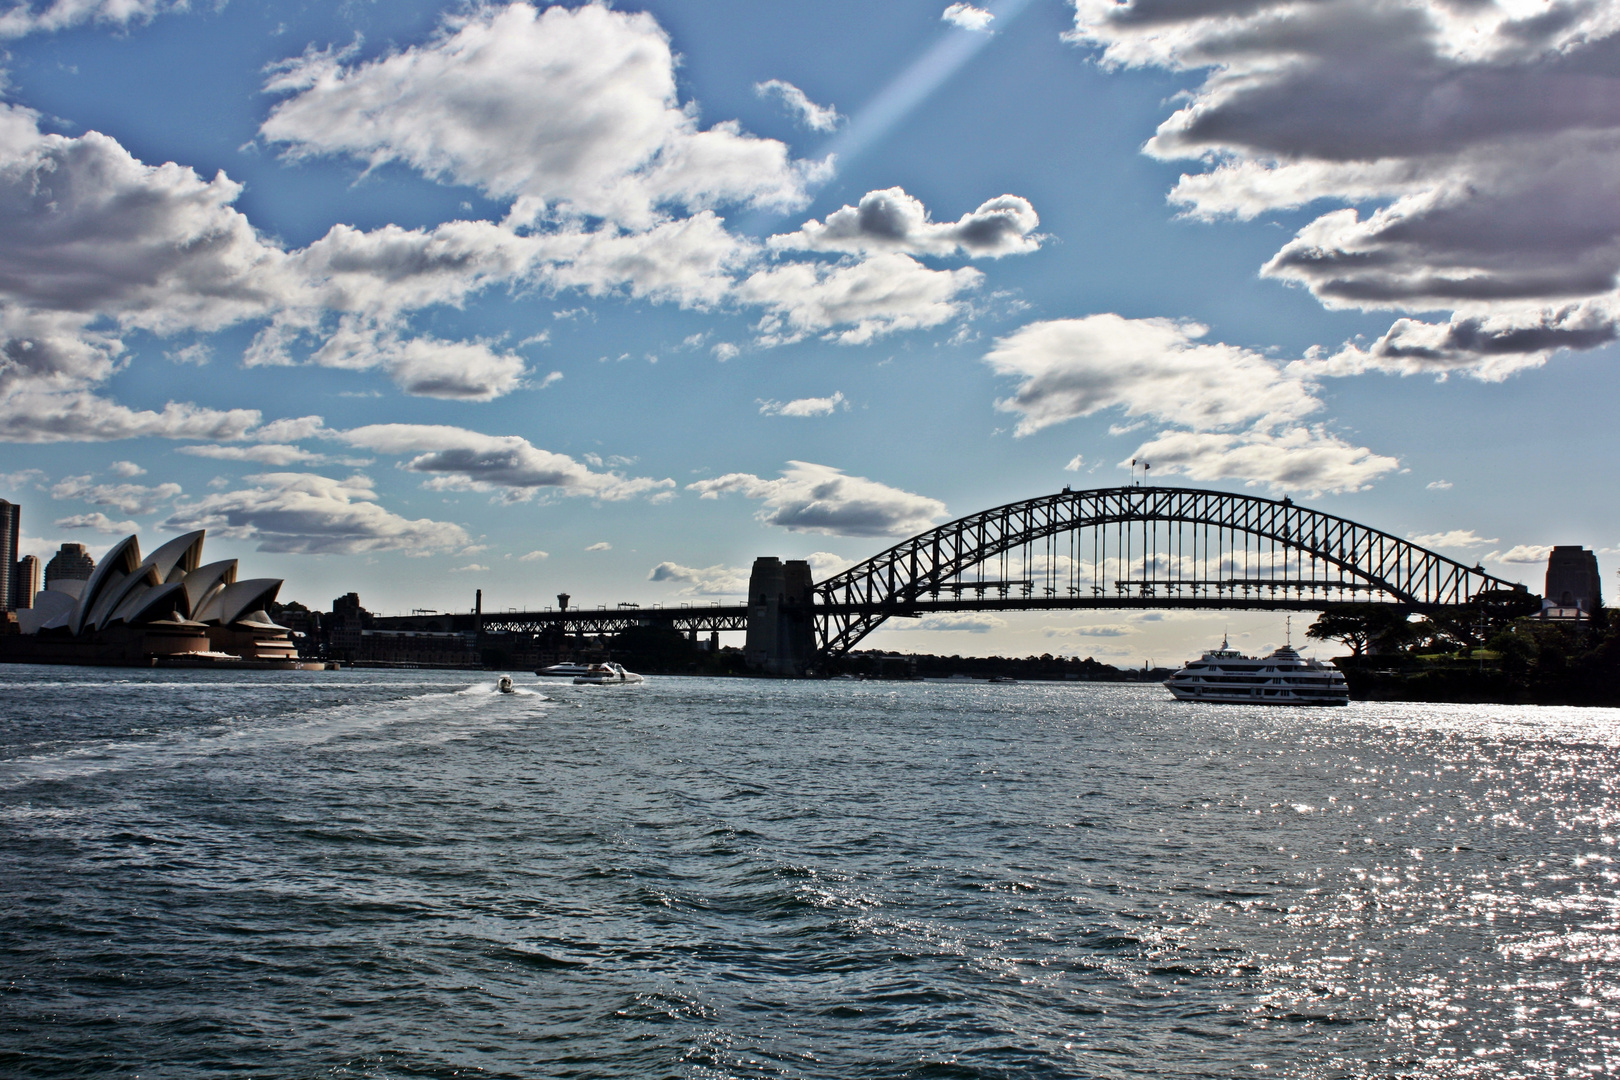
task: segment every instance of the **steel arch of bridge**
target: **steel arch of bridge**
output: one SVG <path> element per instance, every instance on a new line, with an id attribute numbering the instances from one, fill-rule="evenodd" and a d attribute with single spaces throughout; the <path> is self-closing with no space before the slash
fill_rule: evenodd
<path id="1" fill-rule="evenodd" d="M 1349 602 L 1385 603 L 1428 614 L 1466 605 L 1484 592 L 1525 588 L 1368 526 L 1281 500 L 1194 489 L 1131 486 L 1062 493 L 1009 504 L 970 515 L 914 537 L 815 586 L 816 643 L 823 656 L 846 652 L 887 618 L 955 609 L 1113 607 L 1307 607 Z M 979 601 L 962 601 L 963 591 L 978 591 Z M 1000 577 L 984 578 L 985 567 L 999 568 Z M 941 592 L 954 593 L 955 601 L 939 601 Z"/>

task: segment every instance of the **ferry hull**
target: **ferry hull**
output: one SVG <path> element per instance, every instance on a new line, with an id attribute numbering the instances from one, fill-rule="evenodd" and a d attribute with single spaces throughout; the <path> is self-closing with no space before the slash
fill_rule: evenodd
<path id="1" fill-rule="evenodd" d="M 1261 687 L 1250 690 L 1223 689 L 1217 690 L 1207 687 L 1182 688 L 1166 683 L 1166 687 L 1178 701 L 1251 705 L 1297 705 L 1332 707 L 1348 705 L 1348 696 L 1331 695 L 1311 696 L 1301 695 L 1290 690 L 1279 691 L 1272 694 L 1260 693 Z"/>

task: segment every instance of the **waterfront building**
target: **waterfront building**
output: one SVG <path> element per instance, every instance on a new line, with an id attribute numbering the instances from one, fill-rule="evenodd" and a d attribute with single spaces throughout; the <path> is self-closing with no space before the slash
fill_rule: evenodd
<path id="1" fill-rule="evenodd" d="M 14 590 L 14 568 L 17 564 L 21 506 L 0 499 L 0 612 L 14 610 L 19 606 Z"/>
<path id="2" fill-rule="evenodd" d="M 73 580 L 88 581 L 95 569 L 95 561 L 84 545 L 76 543 L 64 543 L 46 565 L 44 575 L 44 588 L 49 589 L 60 587 L 62 582 Z"/>
<path id="3" fill-rule="evenodd" d="M 1601 607 L 1601 576 L 1595 553 L 1578 545 L 1561 545 L 1552 548 L 1548 560 L 1541 618 L 1555 620 L 1589 620 Z"/>
<path id="4" fill-rule="evenodd" d="M 17 613 L 19 633 L 0 639 L 0 660 L 16 662 L 142 666 L 160 664 L 298 667 L 297 655 L 288 630 L 272 621 L 264 609 L 273 604 L 282 583 L 279 579 L 239 579 L 237 559 L 202 564 L 204 530 L 175 537 L 143 558 L 135 535 L 114 544 L 86 578 L 64 575 L 80 568 L 81 545 L 65 545 L 52 564 L 66 556 L 64 573 L 49 574 L 49 585 L 35 595 L 33 607 Z"/>
<path id="5" fill-rule="evenodd" d="M 33 555 L 25 555 L 16 561 L 12 577 L 13 609 L 18 610 L 32 608 L 34 595 L 41 590 L 41 563 L 38 557 Z"/>
<path id="6" fill-rule="evenodd" d="M 372 614 L 361 606 L 357 593 L 351 592 L 333 600 L 331 617 L 326 621 L 329 647 L 334 657 L 351 660 L 359 659 L 363 632 L 372 625 Z"/>

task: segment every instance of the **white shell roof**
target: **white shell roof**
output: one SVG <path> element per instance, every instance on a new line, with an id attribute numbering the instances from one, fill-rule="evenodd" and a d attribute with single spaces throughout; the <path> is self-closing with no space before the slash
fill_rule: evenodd
<path id="1" fill-rule="evenodd" d="M 84 586 L 79 602 L 68 623 L 69 630 L 76 635 L 84 630 L 87 618 L 91 615 L 102 593 L 109 584 L 120 581 L 135 569 L 140 560 L 139 547 L 135 536 L 129 536 L 115 545 L 103 557 Z"/>
<path id="2" fill-rule="evenodd" d="M 238 567 L 237 560 L 231 559 L 210 564 L 198 568 L 187 574 L 184 580 L 188 595 L 191 611 L 200 611 L 216 589 L 235 582 Z"/>
<path id="3" fill-rule="evenodd" d="M 273 602 L 282 583 L 282 579 L 250 579 L 229 584 L 208 600 L 202 609 L 192 614 L 195 621 L 225 625 L 236 622 L 241 616 L 264 607 Z"/>
<path id="4" fill-rule="evenodd" d="M 179 580 L 175 575 L 176 570 L 183 576 L 199 567 L 205 530 L 197 530 L 177 537 L 161 546 L 144 560 L 144 565 L 150 565 L 156 568 L 161 583 Z"/>
<path id="5" fill-rule="evenodd" d="M 63 627 L 75 635 L 100 629 L 120 620 L 137 625 L 176 613 L 199 622 L 229 625 L 262 610 L 274 601 L 283 582 L 279 579 L 237 580 L 238 563 L 233 559 L 200 566 L 205 530 L 198 530 L 170 539 L 142 561 L 136 536 L 125 537 L 105 554 L 87 581 L 70 581 L 38 593 L 29 614 L 19 614 L 20 629 L 26 634 Z"/>

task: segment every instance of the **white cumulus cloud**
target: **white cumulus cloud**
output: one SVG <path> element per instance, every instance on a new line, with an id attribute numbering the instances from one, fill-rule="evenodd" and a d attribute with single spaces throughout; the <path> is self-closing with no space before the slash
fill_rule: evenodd
<path id="1" fill-rule="evenodd" d="M 1550 556 L 1552 549 L 1550 545 L 1531 545 L 1521 544 L 1510 548 L 1505 551 L 1492 551 L 1483 558 L 1487 561 L 1514 564 L 1545 564 Z"/>
<path id="2" fill-rule="evenodd" d="M 782 80 L 774 79 L 754 84 L 755 93 L 761 97 L 776 97 L 804 127 L 817 132 L 829 132 L 835 129 L 844 118 L 832 106 L 821 106 L 811 101 L 799 87 Z"/>
<path id="3" fill-rule="evenodd" d="M 1048 637 L 1119 638 L 1138 633 L 1136 628 L 1128 624 L 1088 624 L 1075 626 L 1046 626 L 1042 628 L 1043 634 Z"/>
<path id="4" fill-rule="evenodd" d="M 1028 435 L 1057 424 L 1116 407 L 1129 416 L 1172 426 L 1140 446 L 1131 457 L 1151 462 L 1157 476 L 1180 474 L 1201 480 L 1238 479 L 1282 489 L 1313 491 L 1359 490 L 1398 466 L 1397 460 L 1354 445 L 1304 419 L 1321 408 L 1308 364 L 1280 364 L 1241 346 L 1201 342 L 1205 327 L 1163 319 L 1127 319 L 1112 313 L 1032 323 L 997 341 L 984 360 L 999 374 L 1021 380 L 1011 396 L 996 403 L 998 409 L 1019 415 L 1016 434 Z M 1127 425 L 1110 433 L 1122 434 L 1138 425 Z"/>
<path id="5" fill-rule="evenodd" d="M 338 432 L 335 436 L 351 445 L 390 455 L 413 455 L 399 467 L 429 477 L 426 486 L 439 490 L 497 491 L 509 501 L 523 501 L 546 489 L 605 500 L 620 500 L 641 494 L 654 494 L 674 487 L 674 481 L 624 477 L 614 472 L 596 472 L 571 457 L 539 449 L 520 436 L 493 436 L 449 425 L 379 424 Z"/>
<path id="6" fill-rule="evenodd" d="M 965 30 L 979 32 L 989 32 L 989 28 L 995 16 L 991 12 L 964 2 L 954 2 L 944 9 L 941 16 L 942 20 Z"/>
<path id="7" fill-rule="evenodd" d="M 176 451 L 182 454 L 218 460 L 251 462 L 267 466 L 280 467 L 296 464 L 316 464 L 326 461 L 325 455 L 315 453 L 290 444 L 278 443 L 265 443 L 246 445 L 203 444 L 180 446 Z"/>
<path id="8" fill-rule="evenodd" d="M 1033 233 L 1040 221 L 1030 201 L 1019 196 L 1003 195 L 987 201 L 955 222 L 933 222 L 922 202 L 898 187 L 868 192 L 855 207 L 847 205 L 828 215 L 824 221 L 809 220 L 796 232 L 771 236 L 767 244 L 773 249 L 853 253 L 898 252 L 929 256 L 969 255 L 995 257 L 1037 251 L 1041 238 Z"/>
<path id="9" fill-rule="evenodd" d="M 160 14 L 188 10 L 190 0 L 51 0 L 41 3 L 30 0 L 19 0 L 0 14 L 0 39 L 18 38 L 33 33 L 49 33 L 92 22 L 123 28 L 133 23 L 143 23 Z"/>
<path id="10" fill-rule="evenodd" d="M 850 536 L 906 536 L 926 530 L 947 511 L 940 501 L 897 489 L 863 477 L 850 476 L 835 468 L 793 460 L 779 479 L 770 480 L 744 473 L 735 473 L 686 485 L 703 498 L 716 498 L 732 492 L 763 502 L 757 517 L 762 521 L 791 531 Z"/>
<path id="11" fill-rule="evenodd" d="M 89 475 L 64 478 L 51 488 L 52 498 L 60 500 L 71 499 L 92 504 L 113 507 L 124 513 L 137 516 L 152 513 L 160 504 L 170 501 L 182 493 L 181 485 L 173 483 L 163 483 L 151 486 L 135 484 L 95 484 Z"/>
<path id="12" fill-rule="evenodd" d="M 1484 546 L 1497 543 L 1497 538 L 1481 538 L 1472 530 L 1450 530 L 1444 532 L 1412 535 L 1410 539 L 1418 545 L 1429 548 L 1467 548 Z"/>
<path id="13" fill-rule="evenodd" d="M 643 228 L 656 222 L 661 207 L 703 208 L 725 202 L 786 209 L 804 203 L 806 182 L 818 168 L 791 160 L 783 143 L 745 135 L 733 122 L 702 129 L 676 96 L 675 59 L 667 36 L 651 14 L 619 12 L 598 4 L 538 9 L 525 2 L 449 15 L 434 40 L 369 61 L 351 63 L 343 53 L 313 51 L 279 66 L 266 89 L 288 95 L 262 124 L 262 136 L 296 156 L 342 153 L 374 166 L 400 161 L 435 179 L 478 187 L 489 194 Z"/>
<path id="14" fill-rule="evenodd" d="M 759 412 L 764 415 L 795 417 L 811 417 L 829 415 L 835 412 L 842 406 L 846 411 L 849 407 L 842 392 L 836 392 L 832 396 L 803 398 L 785 402 L 762 399 L 758 401 L 760 407 Z"/>
<path id="15" fill-rule="evenodd" d="M 916 619 L 893 619 L 886 624 L 885 629 L 918 631 L 984 633 L 1005 628 L 1008 624 L 1006 620 L 988 613 L 961 612 L 957 613 L 932 613 Z"/>
<path id="16" fill-rule="evenodd" d="M 1156 476 L 1179 474 L 1207 482 L 1234 480 L 1280 489 L 1317 493 L 1361 490 L 1399 466 L 1399 460 L 1347 442 L 1317 426 L 1300 425 L 1275 432 L 1251 430 L 1234 433 L 1178 431 L 1166 431 L 1139 447 L 1133 456 L 1150 461 Z"/>
<path id="17" fill-rule="evenodd" d="M 749 577 L 749 570 L 719 565 L 702 568 L 687 567 L 666 560 L 654 567 L 647 580 L 655 582 L 675 582 L 685 586 L 678 591 L 680 595 L 705 596 L 746 596 Z"/>
<path id="18" fill-rule="evenodd" d="M 421 554 L 461 549 L 470 542 L 462 526 L 428 519 L 407 519 L 377 504 L 373 480 L 358 474 L 341 481 L 310 473 L 268 473 L 246 477 L 249 488 L 222 492 L 179 505 L 160 527 L 172 530 L 207 529 L 230 538 L 258 541 L 258 551 L 304 554 L 354 554 L 395 550 Z"/>
<path id="19" fill-rule="evenodd" d="M 738 286 L 737 297 L 745 303 L 766 307 L 768 313 L 758 326 L 760 345 L 771 346 L 796 342 L 815 332 L 841 344 L 857 345 L 892 332 L 936 326 L 960 315 L 964 309 L 957 296 L 978 286 L 984 276 L 971 266 L 953 270 L 931 270 L 904 254 L 888 253 L 834 266 L 797 262 L 759 270 Z"/>
<path id="20" fill-rule="evenodd" d="M 1146 416 L 1203 430 L 1259 421 L 1278 422 L 1297 420 L 1320 408 L 1309 381 L 1256 353 L 1233 345 L 1201 342 L 1205 327 L 1163 319 L 1126 319 L 1113 313 L 1032 323 L 997 341 L 984 360 L 1000 375 L 1021 379 L 1012 396 L 997 402 L 997 408 L 1020 416 L 1016 432 L 1021 435 L 1110 408 L 1121 408 L 1129 417 Z"/>
<path id="21" fill-rule="evenodd" d="M 100 533 L 116 535 L 127 535 L 137 533 L 140 527 L 134 520 L 114 521 L 101 511 L 87 514 L 75 515 L 57 519 L 53 523 L 55 527 L 67 529 L 92 529 Z"/>

